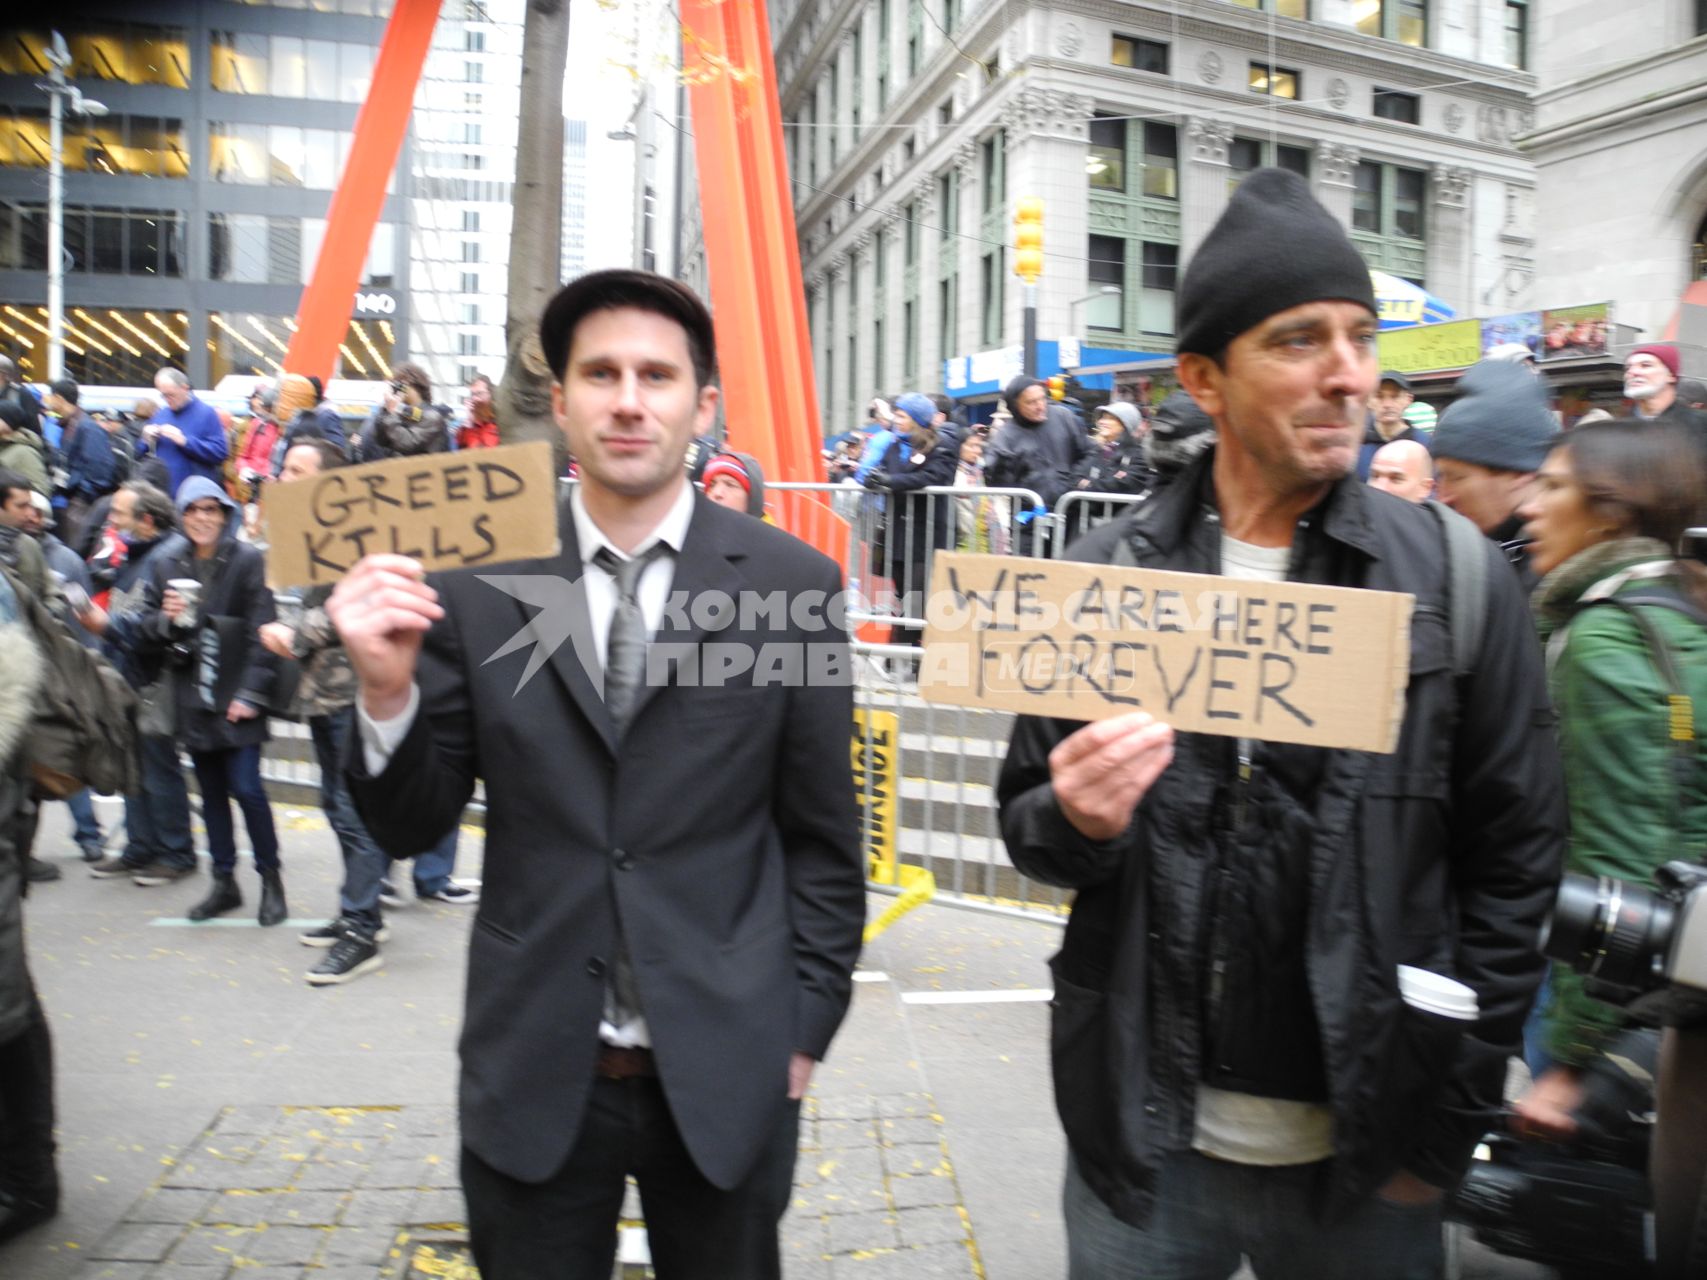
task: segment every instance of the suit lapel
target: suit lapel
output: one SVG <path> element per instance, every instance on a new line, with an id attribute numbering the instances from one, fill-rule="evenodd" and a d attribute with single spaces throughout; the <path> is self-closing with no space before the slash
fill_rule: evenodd
<path id="1" fill-rule="evenodd" d="M 664 619 L 652 641 L 675 646 L 699 646 L 708 632 L 702 620 L 708 613 L 695 608 L 695 601 L 707 596 L 737 605 L 748 582 L 736 566 L 745 553 L 732 548 L 719 536 L 714 520 L 707 515 L 713 508 L 704 498 L 696 496 L 693 515 L 675 569 Z M 631 729 L 657 692 L 659 685 L 650 679 L 643 683 L 628 721 Z M 718 620 L 720 626 L 727 625 L 730 614 L 722 614 Z M 671 626 L 673 621 L 686 624 Z"/>

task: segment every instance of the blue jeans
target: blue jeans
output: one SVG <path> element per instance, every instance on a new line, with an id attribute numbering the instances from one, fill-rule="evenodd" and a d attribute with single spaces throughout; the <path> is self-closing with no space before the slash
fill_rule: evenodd
<path id="1" fill-rule="evenodd" d="M 1315 1189 L 1323 1168 L 1316 1164 L 1270 1168 L 1239 1165 L 1190 1152 L 1167 1156 L 1158 1176 L 1153 1216 L 1142 1231 L 1116 1218 L 1088 1187 L 1069 1156 L 1063 1200 L 1068 1240 L 1069 1280 L 1229 1280 L 1247 1256 L 1259 1280 L 1437 1280 L 1443 1273 L 1442 1202 L 1413 1207 L 1393 1204 L 1371 1194 L 1342 1221 L 1322 1225 L 1314 1214 Z"/>
<path id="2" fill-rule="evenodd" d="M 243 815 L 258 871 L 279 870 L 279 846 L 268 800 L 260 774 L 261 748 L 259 744 L 228 750 L 190 753 L 203 801 L 203 818 L 207 833 L 210 858 L 217 873 L 231 875 L 236 863 L 235 834 L 230 805 L 235 800 Z"/>
<path id="3" fill-rule="evenodd" d="M 1522 1039 L 1522 1057 L 1533 1079 L 1541 1076 L 1556 1064 L 1547 1048 L 1548 1030 L 1547 1007 L 1550 1001 L 1552 976 L 1550 964 L 1537 991 L 1532 1008 L 1523 1026 Z"/>
<path id="4" fill-rule="evenodd" d="M 428 896 L 444 888 L 450 883 L 455 865 L 460 825 L 453 827 L 433 848 L 416 856 L 414 861 L 413 876 L 418 896 Z"/>
<path id="5" fill-rule="evenodd" d="M 75 828 L 74 840 L 80 847 L 99 846 L 104 843 L 104 837 L 95 813 L 92 792 L 86 788 L 66 798 L 66 804 L 72 816 Z"/>
<path id="6" fill-rule="evenodd" d="M 340 896 L 340 913 L 373 931 L 381 925 L 379 890 L 388 868 L 388 859 L 366 830 L 343 779 L 343 752 L 354 726 L 354 707 L 345 707 L 327 715 L 309 717 L 309 726 L 321 778 L 320 795 L 322 809 L 340 844 L 344 870 Z"/>
<path id="7" fill-rule="evenodd" d="M 126 846 L 122 858 L 127 865 L 139 867 L 155 862 L 181 869 L 194 869 L 196 861 L 190 821 L 188 794 L 174 740 L 166 737 L 146 736 L 140 737 L 141 791 L 125 797 Z"/>

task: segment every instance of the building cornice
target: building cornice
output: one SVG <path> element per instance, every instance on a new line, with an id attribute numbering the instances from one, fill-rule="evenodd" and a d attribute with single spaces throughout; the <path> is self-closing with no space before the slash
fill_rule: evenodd
<path id="1" fill-rule="evenodd" d="M 1516 142 L 1524 152 L 1530 155 L 1618 129 L 1637 121 L 1651 121 L 1707 102 L 1707 80 L 1648 97 L 1619 108 L 1580 117 L 1521 136 Z"/>
<path id="2" fill-rule="evenodd" d="M 1638 56 L 1578 78 L 1549 85 L 1535 94 L 1537 107 L 1550 105 L 1557 101 L 1614 84 L 1623 79 L 1634 77 L 1650 79 L 1654 73 L 1676 64 L 1707 57 L 1707 34 L 1668 50 Z"/>

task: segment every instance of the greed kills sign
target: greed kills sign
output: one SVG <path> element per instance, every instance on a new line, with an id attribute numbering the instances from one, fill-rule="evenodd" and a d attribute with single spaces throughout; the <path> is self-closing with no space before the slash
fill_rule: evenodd
<path id="1" fill-rule="evenodd" d="M 943 553 L 935 561 L 920 679 L 920 694 L 928 701 L 1090 721 L 1144 709 L 1179 730 L 1381 752 L 1393 751 L 1403 718 L 1413 597 L 1401 594 L 1063 562 L 1016 561 L 1008 557 Z"/>

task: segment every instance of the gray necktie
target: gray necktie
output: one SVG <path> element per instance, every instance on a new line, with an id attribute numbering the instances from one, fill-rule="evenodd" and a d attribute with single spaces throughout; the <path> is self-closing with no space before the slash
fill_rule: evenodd
<path id="1" fill-rule="evenodd" d="M 606 705 L 619 737 L 623 732 L 645 675 L 649 633 L 637 596 L 638 583 L 648 564 L 670 550 L 663 542 L 656 542 L 643 553 L 625 560 L 616 555 L 609 546 L 601 546 L 595 553 L 592 562 L 614 579 L 618 592 L 607 635 L 604 694 Z M 604 1018 L 611 1026 L 620 1028 L 641 1014 L 642 1010 L 628 947 L 618 918 L 617 944 L 606 992 Z"/>
<path id="2" fill-rule="evenodd" d="M 605 704 L 619 735 L 623 732 L 645 676 L 649 633 L 637 596 L 639 581 L 647 566 L 670 549 L 663 542 L 656 542 L 643 553 L 623 560 L 608 546 L 600 546 L 592 561 L 615 580 L 617 595 L 607 635 L 604 688 Z"/>

